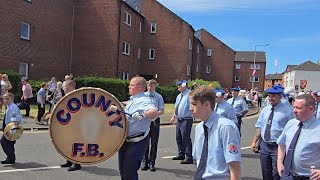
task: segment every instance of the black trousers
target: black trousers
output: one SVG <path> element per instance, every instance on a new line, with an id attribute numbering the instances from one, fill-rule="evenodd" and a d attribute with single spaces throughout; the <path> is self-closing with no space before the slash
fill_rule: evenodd
<path id="1" fill-rule="evenodd" d="M 151 122 L 149 134 L 147 138 L 148 138 L 147 147 L 147 149 L 144 156 L 143 161 L 142 161 L 145 166 L 151 165 L 155 165 L 155 162 L 157 154 L 157 147 L 159 138 L 160 126 L 160 119 L 159 117 L 153 122 Z M 151 144 L 151 148 L 150 146 Z"/>
<path id="2" fill-rule="evenodd" d="M 192 124 L 193 122 L 193 118 L 184 118 L 182 119 L 178 119 L 177 123 L 176 124 L 176 142 L 178 147 L 179 155 L 184 157 L 187 156 L 187 159 L 193 159 L 192 152 L 192 144 L 190 135 L 191 135 Z"/>
<path id="3" fill-rule="evenodd" d="M 7 160 L 11 161 L 15 161 L 15 150 L 14 146 L 16 141 L 11 141 L 7 140 L 4 136 L 2 136 L 0 142 L 3 149 L 3 150 L 7 156 Z M 3 132 L 6 126 L 4 122 L 3 120 Z"/>
<path id="4" fill-rule="evenodd" d="M 242 116 L 240 115 L 241 116 L 237 116 L 238 121 L 236 125 L 237 125 L 240 135 L 241 138 L 241 128 L 242 120 Z"/>
<path id="5" fill-rule="evenodd" d="M 30 110 L 30 106 L 32 99 L 33 98 L 30 98 L 24 101 L 25 105 L 26 112 L 26 116 L 29 116 Z"/>
<path id="6" fill-rule="evenodd" d="M 42 109 L 41 104 L 38 104 L 38 111 L 37 118 L 38 122 L 40 122 L 42 117 L 45 113 L 45 104 L 43 108 Z"/>

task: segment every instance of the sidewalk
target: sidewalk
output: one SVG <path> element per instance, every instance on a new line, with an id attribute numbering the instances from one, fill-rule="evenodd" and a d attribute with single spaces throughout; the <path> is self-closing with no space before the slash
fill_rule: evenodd
<path id="1" fill-rule="evenodd" d="M 24 124 L 23 123 L 24 130 L 32 131 L 43 130 L 47 130 L 49 128 L 48 125 L 40 125 L 36 124 L 36 120 L 32 118 L 27 118 L 25 117 L 23 118 Z M 171 125 L 170 120 L 172 116 L 172 114 L 164 114 L 160 116 L 161 121 L 161 125 Z M 246 116 L 251 116 L 257 114 L 259 111 L 259 109 L 257 108 L 253 109 L 249 109 L 249 111 Z M 2 124 L 3 114 L 0 114 L 0 120 L 1 126 Z M 0 128 L 1 132 L 2 130 L 2 126 Z M 194 122 L 197 123 L 197 121 Z"/>

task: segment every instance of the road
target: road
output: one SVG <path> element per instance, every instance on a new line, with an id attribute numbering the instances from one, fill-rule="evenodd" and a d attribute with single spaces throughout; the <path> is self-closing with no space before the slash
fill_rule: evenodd
<path id="1" fill-rule="evenodd" d="M 83 180 L 90 180 L 109 179 L 107 180 L 119 179 L 118 168 L 117 154 L 108 160 L 102 163 L 89 166 L 84 166 L 80 171 L 72 172 L 68 172 L 67 169 L 60 168 L 59 164 L 63 163 L 64 159 L 60 156 L 54 148 L 50 140 L 48 131 L 35 131 L 33 132 L 26 132 L 21 139 L 18 140 L 16 146 L 16 153 L 17 159 L 15 165 L 0 165 L 0 180 L 4 179 L 9 180 Z M 156 172 L 146 171 L 139 171 L 139 176 L 141 180 L 173 180 L 192 179 L 196 168 L 196 164 L 188 165 L 182 165 L 177 161 L 172 161 L 171 157 L 176 155 L 177 151 L 177 147 L 175 141 L 175 126 L 162 126 L 160 132 L 160 138 L 158 148 L 158 156 L 156 164 L 157 170 Z M 257 115 L 245 118 L 242 133 L 242 158 L 243 162 L 242 167 L 242 179 L 251 180 L 261 179 L 261 172 L 260 168 L 259 155 L 252 153 L 248 147 L 254 134 L 255 130 L 254 125 L 258 116 Z M 5 156 L 4 153 L 0 151 L 0 158 L 4 160 Z M 192 138 L 194 135 L 194 129 L 193 127 Z"/>

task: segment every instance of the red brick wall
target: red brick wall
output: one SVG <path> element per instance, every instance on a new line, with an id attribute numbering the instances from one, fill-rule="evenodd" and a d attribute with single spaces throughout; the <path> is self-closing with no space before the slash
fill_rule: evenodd
<path id="1" fill-rule="evenodd" d="M 239 83 L 234 81 L 234 85 L 235 87 L 240 86 L 243 90 L 243 88 L 250 89 L 252 88 L 252 82 L 250 82 L 250 78 L 252 74 L 253 70 L 252 68 L 251 70 L 251 64 L 253 64 L 253 62 L 235 62 L 234 69 L 234 76 L 241 76 Z M 257 62 L 256 64 L 260 64 L 260 69 L 257 69 L 256 72 L 255 76 L 259 77 L 259 82 L 256 82 L 254 83 L 254 87 L 258 87 L 259 90 L 263 90 L 264 88 L 265 77 L 265 73 L 266 63 Z M 240 69 L 236 69 L 236 64 L 241 64 L 241 65 Z M 234 80 L 234 78 L 232 79 Z"/>
<path id="2" fill-rule="evenodd" d="M 13 0 L 9 1 L 0 1 L 0 23 L 0 69 L 12 69 L 18 72 L 19 70 L 19 63 L 29 63 L 29 78 L 33 79 L 45 78 L 49 79 L 52 75 L 62 79 L 63 75 L 69 72 L 70 49 L 71 37 L 71 27 L 72 1 L 68 0 L 52 1 L 46 0 L 29 2 L 22 0 Z M 30 24 L 30 41 L 20 39 L 20 22 L 25 22 Z"/>
<path id="3" fill-rule="evenodd" d="M 157 81 L 162 85 L 171 84 L 178 79 L 189 79 L 192 77 L 187 75 L 187 65 L 192 65 L 192 50 L 188 50 L 188 39 L 193 40 L 194 32 L 191 26 L 155 0 L 142 0 L 141 8 L 142 14 L 146 17 L 143 29 L 143 36 L 144 36 L 142 45 L 141 74 L 153 75 L 157 74 L 158 76 Z M 155 20 L 157 24 L 157 30 L 155 34 L 150 34 L 150 23 Z M 155 55 L 155 59 L 151 61 L 149 59 L 149 48 L 153 48 L 156 50 Z"/>

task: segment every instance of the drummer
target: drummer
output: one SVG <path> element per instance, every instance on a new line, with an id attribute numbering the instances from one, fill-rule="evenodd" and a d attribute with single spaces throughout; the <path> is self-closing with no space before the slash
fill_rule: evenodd
<path id="1" fill-rule="evenodd" d="M 7 107 L 4 117 L 2 130 L 4 131 L 5 127 L 10 123 L 13 122 L 14 124 L 10 130 L 7 135 L 12 135 L 16 134 L 16 129 L 18 128 L 19 124 L 23 124 L 22 118 L 20 112 L 20 110 L 17 105 L 13 102 L 14 96 L 12 93 L 6 93 L 3 95 L 3 99 L 4 103 Z M 15 156 L 15 150 L 14 146 L 16 141 L 10 141 L 6 139 L 4 135 L 3 135 L 0 141 L 1 141 L 1 145 L 3 149 L 3 150 L 7 156 L 7 158 L 1 161 L 1 164 L 15 164 L 16 157 Z"/>

